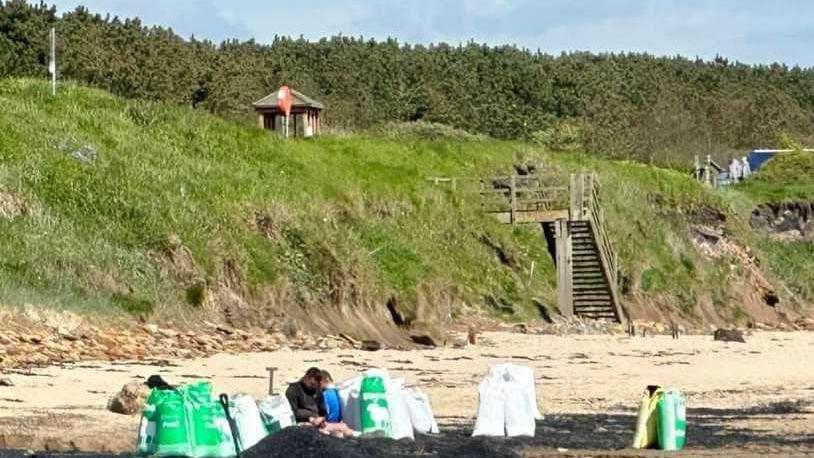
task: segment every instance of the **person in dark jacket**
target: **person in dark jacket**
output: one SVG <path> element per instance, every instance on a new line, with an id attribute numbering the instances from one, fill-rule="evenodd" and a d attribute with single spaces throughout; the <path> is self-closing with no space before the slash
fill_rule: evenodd
<path id="1" fill-rule="evenodd" d="M 298 423 L 309 423 L 320 428 L 325 422 L 326 413 L 322 396 L 321 379 L 321 370 L 317 368 L 309 368 L 306 373 L 298 382 L 290 384 L 286 392 L 286 396 L 294 413 L 295 418 Z"/>

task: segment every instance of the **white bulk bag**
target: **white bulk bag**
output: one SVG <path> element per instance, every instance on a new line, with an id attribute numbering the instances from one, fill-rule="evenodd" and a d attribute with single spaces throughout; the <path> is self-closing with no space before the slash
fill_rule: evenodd
<path id="1" fill-rule="evenodd" d="M 505 403 L 504 394 L 501 385 L 501 379 L 489 376 L 486 376 L 479 386 L 479 405 L 476 423 L 473 436 L 505 436 Z"/>
<path id="2" fill-rule="evenodd" d="M 246 450 L 252 447 L 265 437 L 267 433 L 264 425 L 257 405 L 251 396 L 243 394 L 238 394 L 231 398 L 230 407 L 230 412 L 237 430 L 242 450 Z"/>
<path id="3" fill-rule="evenodd" d="M 282 429 L 295 425 L 296 423 L 294 414 L 290 404 L 285 396 L 281 395 L 277 395 L 273 396 L 268 396 L 257 404 L 262 414 L 279 421 L 280 427 Z"/>
<path id="4" fill-rule="evenodd" d="M 414 430 L 421 434 L 439 434 L 439 429 L 432 412 L 431 406 L 427 395 L 419 389 L 413 388 L 402 391 Z"/>
<path id="5" fill-rule="evenodd" d="M 404 379 L 390 379 L 385 382 L 387 403 L 390 417 L 391 427 L 390 438 L 396 440 L 408 438 L 409 439 L 414 439 L 413 425 L 411 419 L 404 397 Z"/>
<path id="6" fill-rule="evenodd" d="M 513 364 L 498 364 L 490 367 L 489 375 L 495 377 L 503 378 L 508 373 L 512 379 L 518 382 L 522 385 L 522 390 L 526 395 L 528 404 L 530 405 L 533 413 L 536 420 L 542 420 L 543 417 L 539 410 L 537 403 L 536 391 L 534 373 L 531 367 Z"/>
<path id="7" fill-rule="evenodd" d="M 506 435 L 510 437 L 525 436 L 534 437 L 536 424 L 534 411 L 531 404 L 529 404 L 527 394 L 524 389 L 524 384 L 510 378 L 510 374 L 506 373 L 501 388 L 503 392 L 505 403 L 505 425 Z"/>
<path id="8" fill-rule="evenodd" d="M 342 418 L 343 422 L 355 431 L 361 431 L 361 417 L 360 390 L 362 377 L 356 377 L 343 382 L 338 385 L 338 391 L 340 399 Z"/>

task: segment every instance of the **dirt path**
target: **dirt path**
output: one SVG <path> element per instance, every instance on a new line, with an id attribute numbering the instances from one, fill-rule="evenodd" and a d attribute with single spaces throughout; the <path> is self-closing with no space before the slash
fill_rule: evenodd
<path id="1" fill-rule="evenodd" d="M 534 455 L 565 449 L 619 450 L 631 440 L 635 410 L 641 389 L 648 384 L 672 385 L 686 393 L 689 410 L 689 442 L 693 456 L 703 453 L 731 455 L 737 451 L 784 455 L 814 451 L 814 333 L 766 333 L 747 336 L 747 344 L 713 342 L 709 336 L 685 336 L 676 341 L 664 336 L 641 338 L 610 336 L 543 336 L 503 333 L 486 333 L 481 344 L 461 349 L 368 352 L 349 350 L 297 351 L 216 356 L 198 360 L 143 363 L 88 363 L 7 374 L 15 386 L 0 388 L 0 448 L 48 448 L 102 451 L 131 451 L 138 419 L 106 412 L 106 401 L 125 383 L 159 373 L 174 384 L 204 378 L 211 380 L 219 392 L 244 392 L 261 398 L 267 390 L 266 366 L 278 366 L 278 384 L 293 381 L 311 365 L 326 368 L 339 380 L 355 375 L 365 367 L 384 367 L 426 390 L 446 434 L 435 442 L 464 440 L 472 425 L 477 405 L 477 385 L 490 363 L 509 361 L 533 366 L 537 378 L 538 398 L 546 419 L 539 423 L 536 439 L 510 442 L 512 448 Z"/>

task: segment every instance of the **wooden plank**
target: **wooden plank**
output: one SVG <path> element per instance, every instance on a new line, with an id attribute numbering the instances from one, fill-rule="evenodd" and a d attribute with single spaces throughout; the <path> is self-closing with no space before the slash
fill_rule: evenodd
<path id="1" fill-rule="evenodd" d="M 577 190 L 576 181 L 577 179 L 575 174 L 570 174 L 570 189 L 569 187 L 570 194 L 570 202 L 569 206 L 570 210 L 570 221 L 578 221 L 577 212 L 578 205 L 577 204 Z"/>
<path id="2" fill-rule="evenodd" d="M 558 307 L 563 315 L 567 317 L 573 316 L 573 291 L 571 283 L 571 268 L 570 237 L 567 219 L 561 219 L 555 222 L 555 234 L 557 263 L 556 261 L 557 277 Z"/>
<path id="3" fill-rule="evenodd" d="M 511 210 L 510 208 L 511 214 L 511 224 L 515 224 L 516 219 L 515 214 L 517 209 L 516 194 L 516 176 L 512 174 L 510 182 L 510 202 Z"/>
<path id="4" fill-rule="evenodd" d="M 568 210 L 535 210 L 533 211 L 518 211 L 515 215 L 515 224 L 532 223 L 545 223 L 554 222 L 561 219 L 567 219 L 568 215 Z M 507 211 L 502 211 L 498 212 L 490 212 L 501 222 L 505 224 L 511 224 L 512 220 L 511 212 Z"/>

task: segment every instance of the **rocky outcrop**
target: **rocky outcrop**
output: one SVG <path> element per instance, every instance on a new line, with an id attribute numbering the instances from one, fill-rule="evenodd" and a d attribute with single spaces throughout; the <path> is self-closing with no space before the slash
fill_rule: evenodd
<path id="1" fill-rule="evenodd" d="M 788 202 L 770 203 L 759 206 L 753 210 L 750 220 L 750 224 L 753 228 L 767 232 L 771 237 L 779 240 L 796 241 L 809 241 L 814 240 L 814 201 L 799 201 L 797 202 Z"/>
<path id="2" fill-rule="evenodd" d="M 150 389 L 144 384 L 140 382 L 132 382 L 123 386 L 122 390 L 109 400 L 108 406 L 108 410 L 115 413 L 126 415 L 135 415 L 141 412 L 150 393 Z"/>
<path id="3" fill-rule="evenodd" d="M 148 360 L 159 366 L 167 361 L 162 358 L 172 359 L 195 358 L 221 353 L 271 352 L 285 348 L 310 350 L 317 349 L 348 348 L 354 345 L 337 336 L 318 337 L 302 334 L 290 337 L 276 330 L 251 329 L 247 330 L 206 323 L 191 329 L 179 330 L 150 324 L 146 325 L 104 329 L 84 324 L 72 329 L 70 333 L 38 323 L 18 322 L 8 321 L 0 332 L 0 369 L 35 367 L 52 364 L 73 363 L 84 361 Z"/>
<path id="4" fill-rule="evenodd" d="M 743 332 L 739 330 L 718 329 L 714 333 L 714 341 L 730 342 L 734 342 L 745 343 Z"/>

